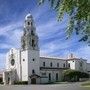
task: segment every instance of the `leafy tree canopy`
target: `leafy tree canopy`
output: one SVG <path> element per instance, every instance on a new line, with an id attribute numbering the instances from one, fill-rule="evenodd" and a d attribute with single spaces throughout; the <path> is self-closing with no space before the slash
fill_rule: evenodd
<path id="1" fill-rule="evenodd" d="M 41 4 L 45 2 L 46 1 L 50 2 L 50 6 L 57 12 L 58 19 L 59 21 L 62 20 L 63 17 L 66 12 L 69 16 L 69 23 L 67 29 L 67 39 L 72 36 L 73 31 L 75 33 L 77 34 L 75 35 L 79 35 L 80 38 L 79 41 L 83 41 L 89 44 L 90 46 L 90 0 L 39 0 L 39 4 Z"/>
<path id="2" fill-rule="evenodd" d="M 84 72 L 76 71 L 77 70 L 66 69 L 68 70 L 64 70 L 63 73 L 64 77 L 69 81 L 77 81 L 81 78 L 89 78 L 89 74 Z"/>

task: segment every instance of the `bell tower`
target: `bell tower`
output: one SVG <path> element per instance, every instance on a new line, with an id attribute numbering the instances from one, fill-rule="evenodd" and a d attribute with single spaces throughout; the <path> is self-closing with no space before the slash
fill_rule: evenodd
<path id="1" fill-rule="evenodd" d="M 30 13 L 26 15 L 24 23 L 24 29 L 23 36 L 21 38 L 21 67 L 22 81 L 28 81 L 30 84 L 33 80 L 32 81 L 33 78 L 35 79 L 36 83 L 40 83 L 39 82 L 38 78 L 34 78 L 35 77 L 36 76 L 34 75 L 39 76 L 40 72 L 39 63 L 40 58 L 38 44 L 38 35 L 36 34 L 36 30 L 34 21 L 32 16 Z"/>
<path id="2" fill-rule="evenodd" d="M 36 33 L 35 23 L 34 22 L 33 18 L 31 14 L 28 14 L 25 18 L 24 27 L 24 31 L 23 35 L 21 39 L 21 46 L 22 50 L 38 50 L 39 49 L 38 46 L 38 37 Z"/>

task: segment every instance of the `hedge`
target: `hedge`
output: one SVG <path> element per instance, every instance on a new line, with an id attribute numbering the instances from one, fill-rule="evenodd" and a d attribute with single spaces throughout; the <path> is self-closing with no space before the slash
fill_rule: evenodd
<path id="1" fill-rule="evenodd" d="M 18 81 L 16 82 L 15 80 L 14 85 L 27 85 L 28 83 L 28 81 Z"/>

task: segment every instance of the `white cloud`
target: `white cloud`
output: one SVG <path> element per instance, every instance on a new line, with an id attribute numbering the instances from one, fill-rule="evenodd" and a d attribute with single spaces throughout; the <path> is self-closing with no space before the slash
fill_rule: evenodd
<path id="1" fill-rule="evenodd" d="M 9 48 L 13 46 L 14 47 L 19 47 L 20 42 L 20 38 L 22 34 L 21 28 L 19 27 L 21 27 L 21 23 L 19 22 L 17 23 L 10 23 L 9 25 L 2 27 L 0 27 L 0 36 L 2 36 L 6 37 L 7 40 L 5 41 L 8 43 L 2 43 L 0 44 L 0 48 Z"/>
<path id="2" fill-rule="evenodd" d="M 44 46 L 40 46 L 42 47 L 41 50 L 41 56 L 44 52 L 45 49 L 45 54 L 48 54 L 46 55 L 51 54 L 53 53 L 53 54 L 58 51 L 60 54 L 60 51 L 64 50 L 68 48 L 71 48 L 74 44 L 75 46 L 75 43 L 71 41 L 68 41 L 64 42 L 60 40 L 56 40 L 52 41 L 43 45 Z"/>
<path id="3" fill-rule="evenodd" d="M 0 68 L 3 68 L 1 69 L 5 68 L 5 54 L 1 53 L 3 54 L 0 53 Z"/>
<path id="4" fill-rule="evenodd" d="M 0 49 L 7 49 L 12 48 L 12 45 L 9 45 L 4 43 L 0 43 Z"/>
<path id="5" fill-rule="evenodd" d="M 0 27 L 0 35 L 7 35 L 8 32 L 16 29 L 21 26 L 22 26 L 22 22 L 10 22 L 12 23 L 8 23 L 8 25 Z"/>
<path id="6" fill-rule="evenodd" d="M 56 21 L 55 17 L 54 19 L 52 18 L 51 20 L 45 23 L 41 24 L 38 26 L 37 27 L 37 31 L 39 35 L 40 38 L 47 38 L 47 39 L 51 37 L 55 37 L 51 35 L 54 34 L 54 36 L 56 32 L 59 31 L 58 35 L 59 33 L 59 35 L 64 33 L 66 32 L 62 30 L 66 27 L 61 25 L 63 24 L 66 25 L 67 21 L 66 23 L 66 19 L 65 19 L 61 22 L 60 23 Z M 61 26 L 63 27 L 60 27 Z"/>

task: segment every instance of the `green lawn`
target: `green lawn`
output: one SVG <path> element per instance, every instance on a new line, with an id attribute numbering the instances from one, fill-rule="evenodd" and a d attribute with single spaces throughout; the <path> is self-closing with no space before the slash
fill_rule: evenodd
<path id="1" fill-rule="evenodd" d="M 90 86 L 83 86 L 83 90 L 90 90 Z"/>
<path id="2" fill-rule="evenodd" d="M 87 87 L 90 87 L 90 81 L 88 82 L 86 82 L 80 85 Z"/>

